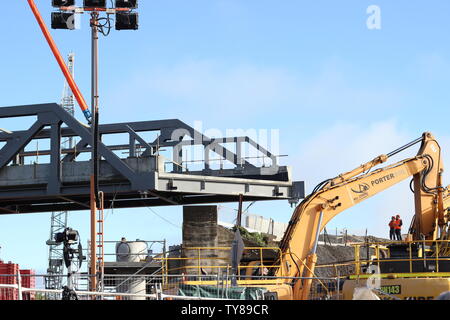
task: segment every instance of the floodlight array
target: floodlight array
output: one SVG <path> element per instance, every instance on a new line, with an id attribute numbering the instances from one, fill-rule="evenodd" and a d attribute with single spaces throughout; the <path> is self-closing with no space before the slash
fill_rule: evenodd
<path id="1" fill-rule="evenodd" d="M 100 30 L 104 35 L 108 35 L 111 27 L 111 20 L 110 15 L 115 15 L 115 30 L 138 30 L 139 26 L 139 14 L 131 10 L 138 9 L 138 0 L 115 0 L 115 8 L 107 8 L 107 0 L 83 0 L 83 8 L 75 8 L 76 0 L 52 0 L 52 6 L 60 11 L 52 12 L 51 17 L 51 27 L 54 29 L 58 29 L 75 30 L 75 14 L 86 11 L 93 12 L 91 11 L 106 12 L 107 18 L 99 18 L 98 26 Z"/>

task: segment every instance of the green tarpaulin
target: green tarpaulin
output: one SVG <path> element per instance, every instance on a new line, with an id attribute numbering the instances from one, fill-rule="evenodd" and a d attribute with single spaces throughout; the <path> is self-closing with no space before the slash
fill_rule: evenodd
<path id="1" fill-rule="evenodd" d="M 268 290 L 264 288 L 252 287 L 232 287 L 224 288 L 215 286 L 193 285 L 179 285 L 178 294 L 182 296 L 188 296 L 210 298 L 234 299 L 239 300 L 259 300 L 263 299 L 264 295 Z"/>

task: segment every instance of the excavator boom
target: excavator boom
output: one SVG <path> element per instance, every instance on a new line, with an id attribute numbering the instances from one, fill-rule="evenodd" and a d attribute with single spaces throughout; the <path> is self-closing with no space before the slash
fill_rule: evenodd
<path id="1" fill-rule="evenodd" d="M 343 211 L 411 177 L 414 181 L 414 192 L 416 209 L 413 229 L 415 238 L 424 237 L 428 239 L 436 238 L 438 233 L 435 226 L 439 225 L 443 229 L 446 224 L 445 220 L 443 199 L 448 196 L 445 189 L 441 185 L 441 177 L 443 169 L 439 145 L 430 133 L 424 133 L 421 138 L 387 155 L 382 155 L 356 169 L 324 182 L 320 185 L 298 205 L 294 212 L 280 245 L 282 253 L 281 267 L 276 270 L 275 274 L 279 276 L 311 278 L 314 274 L 314 269 L 317 258 L 316 253 L 318 236 L 330 220 Z M 418 142 L 423 142 L 416 157 L 410 158 L 379 169 L 373 169 L 378 165 L 387 161 L 389 157 Z M 294 299 L 305 299 L 309 291 L 311 280 L 305 279 L 294 284 Z"/>

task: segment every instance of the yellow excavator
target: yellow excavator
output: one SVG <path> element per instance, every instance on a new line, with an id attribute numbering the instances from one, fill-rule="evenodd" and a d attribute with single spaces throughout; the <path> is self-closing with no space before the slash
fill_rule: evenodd
<path id="1" fill-rule="evenodd" d="M 448 208 L 450 201 L 448 189 L 442 185 L 443 166 L 440 146 L 431 133 L 424 133 L 422 137 L 386 155 L 381 155 L 353 170 L 322 182 L 296 207 L 280 245 L 281 255 L 276 267 L 271 270 L 272 275 L 285 279 L 282 284 L 255 282 L 254 286 L 265 287 L 276 299 L 301 300 L 308 299 L 317 261 L 317 250 L 319 235 L 330 220 L 345 210 L 411 177 L 411 188 L 414 193 L 415 213 L 408 237 L 409 243 L 417 246 L 414 241 L 422 241 L 432 247 L 441 240 L 444 241 L 449 239 L 448 222 Z M 406 284 L 395 285 L 398 291 L 401 286 L 403 296 L 398 292 L 398 297 L 417 296 L 417 293 L 408 293 L 408 291 L 429 290 L 422 296 L 431 297 L 450 289 L 450 275 L 446 278 L 441 266 L 440 276 L 428 277 L 426 273 L 421 273 L 424 277 L 417 274 L 411 277 L 405 276 Z M 376 168 L 393 156 L 418 143 L 422 143 L 416 156 L 381 168 Z M 344 282 L 344 299 L 351 299 L 354 288 L 364 285 L 365 276 L 357 277 Z M 403 242 L 392 246 L 390 250 L 392 256 L 400 250 L 404 253 L 400 257 L 416 254 L 411 245 L 407 245 Z M 396 266 L 395 271 L 381 277 L 382 285 L 386 287 L 393 281 L 400 281 L 397 275 L 406 274 Z M 378 265 L 389 271 L 391 265 L 378 261 Z M 423 257 L 432 249 L 425 250 L 421 251 Z M 405 268 L 412 265 L 410 261 L 403 264 Z M 251 280 L 241 284 L 243 285 L 253 285 Z M 450 260 L 447 268 L 450 272 Z M 445 248 L 443 243 L 439 250 Z"/>

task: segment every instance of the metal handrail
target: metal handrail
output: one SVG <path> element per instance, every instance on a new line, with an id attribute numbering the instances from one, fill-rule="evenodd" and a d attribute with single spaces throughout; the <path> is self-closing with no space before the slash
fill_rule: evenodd
<path id="1" fill-rule="evenodd" d="M 225 257 L 206 257 L 202 256 L 202 252 L 214 250 L 219 251 L 229 251 L 233 250 L 229 247 L 186 247 L 181 249 L 181 251 L 196 251 L 197 253 L 195 257 L 166 257 L 154 258 L 154 260 L 160 260 L 167 263 L 170 261 L 183 261 L 188 260 L 193 261 L 197 261 L 196 265 L 178 267 L 170 270 L 167 267 L 166 272 L 168 273 L 171 271 L 183 269 L 198 269 L 198 275 L 201 275 L 201 271 L 205 268 L 212 269 L 221 269 L 225 268 L 230 269 L 230 266 L 206 265 L 202 264 L 203 261 L 209 261 L 220 260 Z M 277 251 L 277 257 L 282 255 L 281 249 L 278 247 L 245 247 L 243 252 L 253 250 L 258 252 L 259 256 L 257 260 L 261 265 L 238 266 L 238 273 L 240 273 L 241 269 L 247 269 L 251 268 L 253 269 L 276 268 L 280 268 L 282 264 L 273 264 L 273 260 L 267 260 L 263 259 L 263 253 L 266 251 Z M 265 262 L 272 262 L 272 264 L 266 265 Z"/>
<path id="2" fill-rule="evenodd" d="M 439 273 L 439 262 L 444 261 L 450 261 L 450 256 L 444 256 L 440 255 L 440 251 L 445 248 L 443 244 L 450 245 L 450 240 L 406 240 L 404 241 L 387 241 L 350 243 L 349 245 L 355 247 L 354 256 L 355 256 L 354 260 L 345 262 L 319 265 L 316 266 L 317 269 L 324 268 L 348 266 L 355 266 L 355 274 L 349 276 L 358 276 L 362 275 L 361 270 L 361 265 L 377 264 L 380 268 L 380 263 L 385 262 L 409 262 L 409 273 L 413 273 L 413 261 L 426 261 L 431 258 L 436 264 L 436 273 Z M 380 250 L 387 250 L 389 249 L 385 246 L 391 244 L 403 244 L 408 246 L 408 251 L 409 257 L 397 258 L 380 258 Z M 412 255 L 412 244 L 422 244 L 435 245 L 434 249 L 431 254 L 426 255 L 426 252 L 422 252 L 422 256 L 414 257 Z M 371 246 L 375 251 L 375 258 L 361 259 L 359 252 L 361 247 Z M 416 275 L 428 273 L 426 272 L 414 272 Z M 405 274 L 406 272 L 398 274 Z"/>

